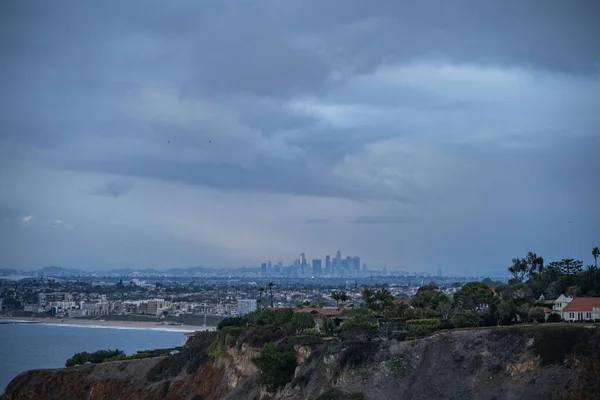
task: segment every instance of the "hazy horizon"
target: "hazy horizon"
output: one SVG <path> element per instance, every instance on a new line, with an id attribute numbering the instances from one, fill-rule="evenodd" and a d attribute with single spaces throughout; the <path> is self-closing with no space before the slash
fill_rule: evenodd
<path id="1" fill-rule="evenodd" d="M 186 265 L 210 265 L 218 269 L 283 260 L 289 263 L 303 251 L 309 259 L 341 253 L 360 256 L 369 266 L 431 272 L 439 269 L 479 275 L 508 268 L 512 258 L 534 251 L 548 262 L 569 257 L 592 264 L 591 248 L 600 245 L 600 215 L 597 211 L 600 134 L 600 2 L 486 2 L 310 1 L 210 2 L 185 1 L 57 2 L 0 1 L 0 120 L 0 268 L 35 269 L 54 264 L 65 268 L 179 268 Z"/>

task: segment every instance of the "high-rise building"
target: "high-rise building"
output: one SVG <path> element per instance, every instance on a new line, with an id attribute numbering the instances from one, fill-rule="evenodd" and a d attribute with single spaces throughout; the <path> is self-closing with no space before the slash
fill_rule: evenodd
<path id="1" fill-rule="evenodd" d="M 300 256 L 300 261 L 301 277 L 304 277 L 306 272 L 307 263 L 305 253 L 301 253 Z"/>
<path id="2" fill-rule="evenodd" d="M 442 271 L 443 270 L 439 269 L 437 271 L 437 276 L 438 278 L 442 277 Z"/>
<path id="3" fill-rule="evenodd" d="M 331 275 L 332 274 L 332 270 L 331 259 L 329 255 L 326 255 L 325 260 L 325 272 L 327 275 Z"/>
<path id="4" fill-rule="evenodd" d="M 360 267 L 361 265 L 360 261 L 361 261 L 359 256 L 355 256 L 353 260 L 353 269 L 357 275 L 360 271 Z"/>
<path id="5" fill-rule="evenodd" d="M 269 259 L 267 267 L 267 276 L 273 276 L 272 265 L 271 261 Z"/>
<path id="6" fill-rule="evenodd" d="M 312 264 L 312 268 L 313 276 L 321 276 L 322 274 L 322 270 L 321 259 L 313 259 Z"/>
<path id="7" fill-rule="evenodd" d="M 363 263 L 363 268 L 362 266 L 363 273 L 366 273 L 367 269 L 367 267 L 366 263 Z"/>
<path id="8" fill-rule="evenodd" d="M 261 266 L 261 275 L 262 277 L 266 277 L 267 275 L 267 263 L 262 263 Z"/>

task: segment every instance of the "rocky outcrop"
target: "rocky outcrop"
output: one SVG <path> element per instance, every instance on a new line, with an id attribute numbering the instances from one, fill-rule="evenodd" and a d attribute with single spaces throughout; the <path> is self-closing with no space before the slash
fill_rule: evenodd
<path id="1" fill-rule="evenodd" d="M 324 399 L 407 399 L 414 400 L 437 399 L 566 399 L 600 399 L 600 335 L 597 329 L 587 329 L 575 334 L 574 339 L 562 332 L 558 335 L 542 335 L 524 330 L 507 329 L 444 332 L 425 339 L 405 342 L 387 341 L 377 342 L 369 348 L 368 357 L 357 365 L 342 367 L 345 352 L 351 351 L 347 344 L 339 342 L 316 345 L 294 345 L 299 364 L 292 381 L 276 393 L 269 393 L 258 385 L 256 369 L 250 360 L 260 350 L 245 344 L 229 347 L 215 359 L 209 359 L 192 374 L 187 374 L 184 369 L 175 377 L 154 382 L 147 381 L 147 374 L 162 358 L 114 362 L 61 369 L 29 371 L 18 376 L 8 385 L 3 400 L 35 399 L 244 399 Z M 551 334 L 553 327 L 547 327 Z"/>

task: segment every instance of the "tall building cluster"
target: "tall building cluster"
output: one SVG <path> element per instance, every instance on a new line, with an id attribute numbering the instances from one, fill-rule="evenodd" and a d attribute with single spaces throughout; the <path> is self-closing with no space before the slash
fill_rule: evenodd
<path id="1" fill-rule="evenodd" d="M 356 277 L 367 274 L 367 265 L 363 262 L 361 270 L 361 260 L 359 256 L 350 256 L 342 257 L 341 251 L 338 250 L 333 258 L 330 254 L 325 256 L 324 265 L 322 259 L 313 259 L 309 262 L 305 253 L 300 253 L 300 256 L 290 265 L 284 267 L 282 261 L 273 265 L 270 260 L 268 263 L 262 263 L 260 272 L 262 277 L 279 277 L 292 278 L 315 277 Z"/>

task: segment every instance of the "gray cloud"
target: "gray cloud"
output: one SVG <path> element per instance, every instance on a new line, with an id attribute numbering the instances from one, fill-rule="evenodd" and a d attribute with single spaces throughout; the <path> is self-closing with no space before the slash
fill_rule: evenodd
<path id="1" fill-rule="evenodd" d="M 164 1 L 131 1 L 125 2 L 28 4 L 21 2 L 0 2 L 0 120 L 0 161 L 2 237 L 11 238 L 5 261 L 30 266 L 59 261 L 79 267 L 93 256 L 109 265 L 157 262 L 195 265 L 199 256 L 218 266 L 247 264 L 271 257 L 290 258 L 301 250 L 322 253 L 345 247 L 378 265 L 413 265 L 424 270 L 440 260 L 422 258 L 424 249 L 436 246 L 445 256 L 448 270 L 463 268 L 465 252 L 472 254 L 474 269 L 491 262 L 490 270 L 530 249 L 549 257 L 563 257 L 565 235 L 552 226 L 563 220 L 582 221 L 571 239 L 585 255 L 600 225 L 593 201 L 599 195 L 594 173 L 600 169 L 597 158 L 600 97 L 600 34 L 595 17 L 600 9 L 596 1 L 565 2 L 445 2 L 405 3 L 388 0 L 368 4 L 360 0 L 247 2 L 233 5 L 188 1 L 165 5 Z M 7 220 L 34 213 L 39 221 L 55 221 L 58 215 L 78 230 L 76 240 L 82 249 L 104 237 L 106 248 L 68 256 L 56 253 L 61 241 L 75 240 L 70 229 L 53 232 L 54 247 L 42 242 L 46 227 L 41 222 L 21 231 Z M 204 208 L 235 219 L 209 234 L 197 231 L 206 223 L 196 219 Z M 173 213 L 166 219 L 157 195 L 181 190 L 187 203 L 171 195 L 161 199 Z M 311 224 L 316 210 L 328 219 L 316 229 Z M 153 244 L 156 253 L 150 258 L 139 243 Z M 40 248 L 35 257 L 13 249 Z M 359 230 L 348 231 L 346 220 L 362 224 Z M 414 225 L 397 215 L 419 216 Z M 116 242 L 115 227 L 128 234 Z M 269 227 L 257 234 L 255 226 Z M 79 192 L 74 187 L 97 189 Z"/>
<path id="2" fill-rule="evenodd" d="M 112 180 L 100 187 L 92 191 L 92 194 L 102 196 L 118 197 L 123 195 L 129 192 L 134 186 L 126 182 Z"/>

